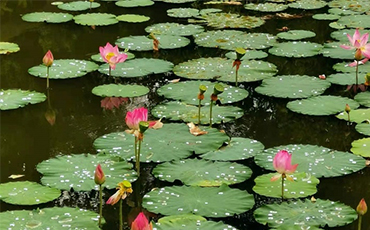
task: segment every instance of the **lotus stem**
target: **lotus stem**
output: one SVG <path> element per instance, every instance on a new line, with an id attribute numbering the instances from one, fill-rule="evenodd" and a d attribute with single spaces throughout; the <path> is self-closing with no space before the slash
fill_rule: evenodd
<path id="1" fill-rule="evenodd" d="M 135 136 L 135 146 L 134 144 L 135 152 L 135 167 L 137 171 L 138 177 L 140 174 L 140 164 L 139 160 L 138 145 L 138 137 Z"/>
<path id="2" fill-rule="evenodd" d="M 284 182 L 285 174 L 282 174 L 282 178 L 281 176 L 282 180 L 281 188 L 282 196 L 282 200 L 284 200 Z"/>
<path id="3" fill-rule="evenodd" d="M 111 76 L 111 67 L 109 65 L 109 71 L 108 75 Z"/>
<path id="4" fill-rule="evenodd" d="M 354 89 L 355 93 L 357 93 L 358 81 L 358 71 L 359 61 L 356 61 L 356 84 Z"/>
<path id="5" fill-rule="evenodd" d="M 139 142 L 138 146 L 137 155 L 137 160 L 136 165 L 138 178 L 140 175 L 140 153 L 142 140 L 139 139 L 138 144 Z"/>
<path id="6" fill-rule="evenodd" d="M 211 99 L 210 106 L 210 119 L 209 124 L 210 122 L 210 127 L 212 127 L 212 112 L 213 102 Z"/>
<path id="7" fill-rule="evenodd" d="M 49 65 L 47 68 L 47 87 L 45 88 L 49 89 L 49 67 L 50 69 Z"/>
<path id="8" fill-rule="evenodd" d="M 199 98 L 198 111 L 198 125 L 200 125 L 200 124 L 201 120 L 200 122 L 201 118 L 201 101 Z"/>
<path id="9" fill-rule="evenodd" d="M 100 202 L 99 211 L 99 220 L 98 224 L 99 222 L 99 227 L 101 227 L 102 210 L 102 186 L 100 183 L 99 188 L 99 204 Z"/>
<path id="10" fill-rule="evenodd" d="M 235 86 L 237 87 L 238 85 L 238 70 L 236 70 Z"/>
<path id="11" fill-rule="evenodd" d="M 359 215 L 358 220 L 358 230 L 361 230 L 362 220 L 362 215 Z"/>
<path id="12" fill-rule="evenodd" d="M 120 199 L 119 206 L 119 230 L 123 230 L 123 220 L 122 207 L 123 199 Z"/>

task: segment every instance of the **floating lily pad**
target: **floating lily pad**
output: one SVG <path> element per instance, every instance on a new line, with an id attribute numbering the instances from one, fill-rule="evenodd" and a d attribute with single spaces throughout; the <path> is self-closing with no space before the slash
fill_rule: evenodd
<path id="1" fill-rule="evenodd" d="M 230 60 L 222 58 L 201 58 L 199 59 L 195 59 L 185 62 L 179 64 L 174 67 L 173 72 L 178 76 L 190 79 L 216 79 L 220 81 L 235 82 L 235 68 L 232 68 L 232 64 L 233 60 Z M 264 79 L 269 78 L 276 74 L 277 70 L 276 66 L 268 62 L 262 61 L 250 60 L 246 60 L 241 62 L 240 68 L 238 72 L 238 82 L 250 82 L 259 81 Z"/>
<path id="2" fill-rule="evenodd" d="M 0 212 L 0 229 L 67 229 L 82 230 L 86 229 L 93 230 L 99 230 L 98 221 L 99 215 L 93 211 L 85 210 L 77 208 L 63 207 L 64 208 L 56 207 L 51 208 L 47 208 L 29 211 L 30 210 L 23 210 Z"/>
<path id="3" fill-rule="evenodd" d="M 345 29 L 346 27 L 346 26 L 342 24 L 338 24 L 338 22 L 336 21 L 334 22 L 329 23 L 329 27 L 333 29 L 340 30 Z"/>
<path id="4" fill-rule="evenodd" d="M 174 84 L 172 83 L 163 86 L 158 89 L 157 92 L 159 95 L 176 100 L 178 100 L 188 104 L 197 105 L 199 104 L 199 100 L 197 96 L 199 92 L 199 86 L 204 84 L 207 88 L 207 90 L 204 94 L 204 100 L 202 100 L 202 105 L 210 105 L 210 97 L 213 92 L 213 89 L 216 82 L 202 81 L 185 81 L 183 82 L 179 82 Z M 222 84 L 224 87 L 224 92 L 218 96 L 218 98 L 222 104 L 231 103 L 243 100 L 247 97 L 249 93 L 245 90 L 238 87 L 234 87 L 226 84 Z"/>
<path id="5" fill-rule="evenodd" d="M 284 202 L 280 204 L 268 204 L 258 208 L 254 212 L 254 216 L 256 221 L 264 225 L 268 224 L 269 227 L 282 227 L 279 229 L 290 229 L 291 226 L 298 225 L 302 227 L 300 229 L 310 229 L 308 226 L 323 226 L 333 227 L 342 226 L 351 223 L 358 218 L 355 210 L 348 206 L 341 203 L 328 200 L 317 199 L 315 203 L 307 199 L 305 200 L 298 200 L 290 202 Z M 306 228 L 302 226 L 307 226 Z"/>
<path id="6" fill-rule="evenodd" d="M 310 10 L 319 9 L 324 7 L 328 4 L 324 1 L 320 0 L 298 0 L 291 3 L 290 2 L 289 7 L 292 8 L 299 9 Z"/>
<path id="7" fill-rule="evenodd" d="M 245 191 L 237 189 L 232 189 L 225 185 L 223 186 L 214 188 L 210 187 L 205 188 L 193 186 L 189 187 L 185 186 L 176 186 L 166 187 L 151 191 L 144 196 L 142 206 L 148 210 L 148 211 L 165 215 L 175 215 L 191 213 L 207 217 L 224 217 L 231 216 L 245 212 L 249 210 L 253 207 L 254 203 L 253 195 L 249 194 Z"/>
<path id="8" fill-rule="evenodd" d="M 164 118 L 175 121 L 180 121 L 198 123 L 198 106 L 191 105 L 184 103 L 176 101 L 169 102 L 160 104 L 153 108 L 152 113 L 155 117 Z M 212 124 L 219 124 L 222 122 L 229 122 L 239 118 L 244 115 L 243 110 L 238 107 L 232 106 L 217 106 L 213 105 L 213 111 Z M 210 110 L 209 106 L 203 106 L 201 109 L 201 124 L 209 124 L 210 120 L 209 114 Z"/>
<path id="9" fill-rule="evenodd" d="M 91 26 L 103 26 L 110 25 L 118 23 L 118 21 L 115 15 L 111 14 L 103 13 L 89 13 L 87 14 L 82 14 L 78 15 L 73 18 L 76 24 Z"/>
<path id="10" fill-rule="evenodd" d="M 126 37 L 120 38 L 115 42 L 118 47 L 125 49 L 133 50 L 138 51 L 146 51 L 153 50 L 153 40 L 149 38 L 146 36 L 128 36 L 130 37 Z M 187 38 L 179 36 L 172 35 L 168 35 L 162 34 L 164 35 L 157 35 L 156 38 L 158 39 L 159 43 L 159 49 L 172 49 L 179 48 L 187 46 L 190 42 L 191 41 Z"/>
<path id="11" fill-rule="evenodd" d="M 16 43 L 4 42 L 0 42 L 0 54 L 5 54 L 17 52 L 21 49 L 19 47 Z"/>
<path id="12" fill-rule="evenodd" d="M 329 115 L 333 115 L 340 112 L 344 110 L 346 103 L 351 107 L 349 108 L 355 109 L 359 107 L 359 104 L 355 101 L 351 99 L 345 97 L 325 95 L 326 96 L 318 96 L 305 99 L 292 101 L 287 104 L 287 108 L 295 112 L 310 115 L 320 116 Z"/>
<path id="13" fill-rule="evenodd" d="M 214 128 L 204 127 L 200 128 L 208 132 L 206 135 L 196 136 L 190 134 L 188 126 L 185 124 L 173 124 L 165 123 L 161 129 L 156 130 L 150 129 L 145 132 L 145 137 L 141 147 L 141 153 L 140 162 L 162 162 L 176 160 L 186 158 L 193 154 L 193 152 L 200 154 L 218 149 L 228 139 L 227 135 Z M 103 152 L 116 155 L 128 160 L 134 159 L 134 138 L 133 136 L 123 132 L 111 133 L 98 138 L 94 142 L 94 146 L 98 152 Z"/>
<path id="14" fill-rule="evenodd" d="M 353 141 L 351 144 L 352 145 L 351 152 L 352 152 L 357 155 L 359 155 L 363 157 L 370 157 L 370 136 L 369 138 L 365 138 Z"/>
<path id="15" fill-rule="evenodd" d="M 207 8 L 205 9 L 201 9 L 199 13 L 201 15 L 212 13 L 215 13 L 222 12 L 222 9 L 214 8 Z"/>
<path id="16" fill-rule="evenodd" d="M 168 10 L 167 11 L 167 15 L 171 17 L 180 18 L 188 18 L 196 16 L 199 14 L 199 10 L 198 9 L 190 8 L 173 8 Z"/>
<path id="17" fill-rule="evenodd" d="M 339 72 L 349 72 L 354 73 L 356 72 L 356 68 L 354 67 L 348 66 L 349 62 L 341 62 L 343 63 L 338 63 L 334 65 L 333 64 L 333 69 Z M 370 63 L 365 63 L 367 64 L 360 64 L 358 67 L 358 71 L 361 72 L 370 72 Z"/>
<path id="18" fill-rule="evenodd" d="M 328 13 L 333 14 L 340 15 L 338 16 L 350 15 L 361 14 L 361 12 L 356 12 L 351 10 L 340 8 L 332 8 L 328 10 Z"/>
<path id="19" fill-rule="evenodd" d="M 61 191 L 58 189 L 47 187 L 34 182 L 24 181 L 19 182 L 12 182 L 4 183 L 0 184 L 0 200 L 4 201 L 4 202 L 16 205 L 34 205 L 49 202 L 57 198 L 61 195 Z"/>
<path id="20" fill-rule="evenodd" d="M 32 13 L 26 14 L 22 16 L 22 20 L 29 22 L 37 22 L 56 23 L 61 23 L 71 21 L 73 17 L 73 15 L 67 13 L 63 13 L 45 12 L 36 12 Z"/>
<path id="21" fill-rule="evenodd" d="M 200 33 L 204 31 L 204 30 L 203 26 L 190 24 L 186 25 L 177 23 L 159 23 L 146 27 L 145 30 L 146 32 L 156 34 L 176 35 L 179 36 L 187 36 L 194 35 Z"/>
<path id="22" fill-rule="evenodd" d="M 95 63 L 90 61 L 71 59 L 61 59 L 59 60 L 55 60 L 49 70 L 49 79 L 60 79 L 75 78 L 83 76 L 93 71 L 97 70 L 99 66 Z M 40 65 L 32 67 L 28 70 L 29 74 L 34 75 L 32 76 L 43 78 L 47 78 L 47 67 L 41 63 Z"/>
<path id="23" fill-rule="evenodd" d="M 229 13 L 225 13 L 219 12 L 221 13 L 202 14 L 204 15 L 197 16 L 201 19 L 205 20 L 208 26 L 220 29 L 225 28 L 245 28 L 250 29 L 254 28 L 259 27 L 265 23 L 265 22 L 266 21 L 261 18 L 253 16 L 246 16 L 237 14 Z"/>
<path id="24" fill-rule="evenodd" d="M 332 74 L 327 77 L 326 80 L 334 84 L 343 85 L 349 85 L 356 84 L 356 80 L 355 73 L 335 73 L 337 74 Z M 365 79 L 360 77 L 359 76 L 358 83 L 361 84 L 365 83 Z M 361 74 L 360 75 L 361 77 Z"/>
<path id="25" fill-rule="evenodd" d="M 111 70 L 111 75 L 115 77 L 140 77 L 152 74 L 156 74 L 163 73 L 171 71 L 173 67 L 173 63 L 163 60 L 159 59 L 135 58 L 135 59 L 123 62 L 117 64 L 115 70 Z M 98 71 L 104 74 L 108 74 L 109 70 L 109 64 L 104 64 L 99 67 Z"/>
<path id="26" fill-rule="evenodd" d="M 274 47 L 270 48 L 268 52 L 272 54 L 277 56 L 290 57 L 300 58 L 305 57 L 309 57 L 317 55 L 322 48 L 322 45 L 316 43 L 306 42 L 299 42 L 293 41 L 295 42 L 287 42 L 275 44 Z"/>
<path id="27" fill-rule="evenodd" d="M 210 160 L 224 161 L 228 161 L 243 160 L 253 157 L 263 151 L 264 147 L 264 146 L 261 142 L 247 138 L 236 137 L 232 137 L 227 146 L 224 146 L 219 149 L 215 151 L 209 152 L 200 156 L 202 158 Z"/>
<path id="28" fill-rule="evenodd" d="M 255 159 L 256 164 L 268 170 L 275 171 L 273 164 L 273 159 L 279 150 L 285 150 L 292 154 L 292 164 L 299 164 L 295 172 L 304 172 L 309 173 L 318 178 L 325 177 L 333 177 L 347 175 L 365 168 L 365 160 L 362 158 L 347 152 L 342 152 L 319 146 L 313 145 L 307 145 L 295 144 L 293 145 L 289 145 L 279 146 L 267 149 L 263 153 L 256 154 Z"/>
<path id="29" fill-rule="evenodd" d="M 334 39 L 339 40 L 337 41 L 344 42 L 341 44 L 348 44 L 349 46 L 349 42 L 348 39 L 347 34 L 350 34 L 352 37 L 355 32 L 355 29 L 342 29 L 344 30 L 335 31 L 330 34 L 330 36 Z M 369 33 L 370 33 L 370 30 L 367 30 L 359 29 L 360 34 Z"/>
<path id="30" fill-rule="evenodd" d="M 74 2 L 69 2 L 61 4 L 57 6 L 60 9 L 70 11 L 80 11 L 87 10 L 92 8 L 96 8 L 100 7 L 100 4 L 95 2 L 85 1 L 72 1 Z"/>
<path id="31" fill-rule="evenodd" d="M 117 16 L 117 20 L 122 21 L 136 23 L 145 22 L 150 20 L 150 17 L 144 16 L 145 15 L 131 14 L 125 14 Z M 116 3 L 120 2 L 122 1 L 119 1 Z"/>
<path id="32" fill-rule="evenodd" d="M 350 15 L 346 16 L 342 16 L 337 22 L 337 24 L 342 25 L 343 25 L 347 28 L 370 28 L 370 23 L 368 23 L 370 19 L 370 15 Z"/>
<path id="33" fill-rule="evenodd" d="M 305 30 L 288 30 L 290 31 L 278 33 L 277 36 L 278 38 L 288 40 L 299 40 L 307 38 L 315 37 L 316 35 L 314 32 Z"/>
<path id="34" fill-rule="evenodd" d="M 281 76 L 278 76 L 271 78 L 263 80 L 262 84 L 255 89 L 258 93 L 269 96 L 283 98 L 307 98 L 312 96 L 316 96 L 322 94 L 326 89 L 330 87 L 330 82 L 322 80 L 316 77 L 312 77 L 304 75 L 303 76 L 297 75 L 285 75 Z"/>
<path id="35" fill-rule="evenodd" d="M 194 2 L 197 0 L 156 0 L 154 1 L 159 1 L 167 3 L 173 3 L 178 4 L 185 3 Z"/>
<path id="36" fill-rule="evenodd" d="M 312 16 L 313 19 L 320 20 L 337 20 L 341 17 L 339 15 L 335 14 L 330 14 L 325 13 L 321 14 L 316 14 Z"/>
<path id="37" fill-rule="evenodd" d="M 200 186 L 205 187 L 220 186 L 223 184 L 231 185 L 232 184 L 240 183 L 250 178 L 252 174 L 252 170 L 246 166 L 240 164 L 227 162 L 215 162 L 206 160 L 192 159 L 186 159 L 188 160 L 183 160 L 163 163 L 157 166 L 153 169 L 153 175 L 159 179 L 171 182 L 173 182 L 178 179 L 186 185 L 193 186 Z"/>
<path id="38" fill-rule="evenodd" d="M 115 6 L 116 5 L 120 7 L 137 7 L 150 6 L 154 4 L 154 2 L 150 0 L 123 0 L 115 2 Z"/>
<path id="39" fill-rule="evenodd" d="M 370 123 L 365 122 L 363 123 L 357 124 L 355 127 L 356 131 L 364 135 L 369 136 L 370 136 Z"/>
<path id="40" fill-rule="evenodd" d="M 91 56 L 91 59 L 96 62 L 100 62 L 104 63 L 105 62 L 100 54 L 100 53 L 96 54 L 95 54 Z M 133 53 L 127 52 L 120 52 L 125 54 L 127 55 L 127 59 L 125 60 L 129 60 L 135 58 L 135 55 Z"/>
<path id="41" fill-rule="evenodd" d="M 288 7 L 288 5 L 273 3 L 259 3 L 261 4 L 247 3 L 249 4 L 245 4 L 244 7 L 245 9 L 257 11 L 264 12 L 280 12 L 286 10 Z"/>
<path id="42" fill-rule="evenodd" d="M 325 43 L 323 49 L 321 50 L 321 54 L 323 54 L 323 56 L 328 57 L 340 59 L 344 59 L 353 60 L 354 58 L 354 51 L 350 51 L 342 48 L 339 46 L 344 44 L 340 42 L 332 42 L 330 43 Z"/>
<path id="43" fill-rule="evenodd" d="M 337 7 L 345 10 L 349 10 L 357 12 L 369 12 L 370 10 L 370 2 L 366 0 L 334 0 L 330 2 L 329 1 L 329 6 L 332 7 Z"/>
<path id="44" fill-rule="evenodd" d="M 103 85 L 97 86 L 92 89 L 92 93 L 98 96 L 105 97 L 135 97 L 142 96 L 148 93 L 149 91 L 148 87 L 137 85 L 131 85 L 111 84 L 106 84 L 108 85 Z"/>
<path id="45" fill-rule="evenodd" d="M 98 164 L 100 164 L 107 179 L 103 186 L 109 189 L 114 189 L 118 183 L 127 180 L 131 182 L 135 181 L 137 179 L 136 172 L 132 168 L 132 164 L 126 162 L 119 158 L 119 157 L 101 154 L 97 155 L 85 154 L 74 154 L 61 156 L 43 161 L 36 166 L 37 169 L 43 176 L 40 181 L 45 185 L 65 190 L 69 190 L 72 188 L 76 191 L 82 191 L 99 190 L 99 186 L 94 183 L 94 173 Z"/>
<path id="46" fill-rule="evenodd" d="M 351 110 L 349 114 L 350 116 L 350 120 L 351 122 L 360 123 L 366 120 L 369 120 L 370 118 L 370 108 L 364 109 L 352 109 L 352 107 L 351 106 Z M 347 120 L 348 120 L 348 116 L 346 112 L 343 111 L 343 112 L 337 115 L 336 117 L 340 119 Z"/>
<path id="47" fill-rule="evenodd" d="M 259 50 L 246 50 L 246 52 L 242 57 L 240 60 L 260 59 L 266 58 L 268 55 L 267 53 Z M 225 54 L 225 57 L 235 60 L 237 57 L 236 52 L 229 52 Z"/>
<path id="48" fill-rule="evenodd" d="M 23 107 L 28 104 L 34 104 L 42 102 L 46 100 L 46 96 L 45 94 L 33 91 L 28 91 L 17 89 L 9 89 L 7 90 L 0 90 L 0 110 L 6 110 L 15 109 Z"/>
<path id="49" fill-rule="evenodd" d="M 370 107 L 370 92 L 368 91 L 364 92 L 361 92 L 357 94 L 354 98 L 355 100 L 361 104 L 361 105 L 366 107 Z"/>

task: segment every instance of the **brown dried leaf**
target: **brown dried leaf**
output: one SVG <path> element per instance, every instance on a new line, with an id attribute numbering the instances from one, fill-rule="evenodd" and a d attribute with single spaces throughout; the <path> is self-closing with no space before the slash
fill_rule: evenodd
<path id="1" fill-rule="evenodd" d="M 205 131 L 202 130 L 192 122 L 191 123 L 187 123 L 188 127 L 189 127 L 189 131 L 192 135 L 197 136 L 203 135 L 208 133 L 209 132 Z"/>
<path id="2" fill-rule="evenodd" d="M 179 79 L 172 79 L 174 80 L 170 80 L 167 82 L 172 83 L 177 83 L 181 80 Z"/>
<path id="3" fill-rule="evenodd" d="M 13 174 L 11 175 L 7 178 L 13 179 L 17 179 L 25 176 L 26 175 L 18 174 Z"/>

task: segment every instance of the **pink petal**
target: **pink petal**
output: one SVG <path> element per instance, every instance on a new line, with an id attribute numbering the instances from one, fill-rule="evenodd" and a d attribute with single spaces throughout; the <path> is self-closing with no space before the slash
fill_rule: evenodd
<path id="1" fill-rule="evenodd" d="M 110 204 L 113 205 L 117 203 L 120 199 L 121 198 L 120 195 L 120 190 L 117 190 L 115 194 L 114 194 L 107 200 L 106 204 Z"/>
<path id="2" fill-rule="evenodd" d="M 353 41 L 360 40 L 361 36 L 361 35 L 358 28 L 357 28 L 353 36 Z"/>
<path id="3" fill-rule="evenodd" d="M 276 174 L 278 175 L 274 175 L 270 180 L 272 182 L 278 180 L 280 177 L 281 179 L 281 174 Z"/>
<path id="4" fill-rule="evenodd" d="M 368 41 L 369 35 L 369 34 L 370 33 L 366 33 L 362 35 L 360 39 L 360 42 L 363 47 Z"/>
<path id="5" fill-rule="evenodd" d="M 350 67 L 355 67 L 357 65 L 357 61 L 355 61 L 349 64 L 347 65 Z"/>
<path id="6" fill-rule="evenodd" d="M 363 55 L 367 58 L 370 59 L 370 42 L 368 45 L 367 43 L 362 51 Z"/>
<path id="7" fill-rule="evenodd" d="M 295 172 L 297 167 L 298 167 L 298 164 L 293 164 L 295 165 L 289 165 L 289 166 L 286 171 L 287 174 L 290 174 Z"/>
<path id="8" fill-rule="evenodd" d="M 350 40 L 351 45 L 353 45 L 355 40 L 348 34 L 347 35 L 349 42 Z"/>
<path id="9" fill-rule="evenodd" d="M 352 47 L 345 45 L 340 45 L 341 48 L 349 50 L 353 48 Z"/>

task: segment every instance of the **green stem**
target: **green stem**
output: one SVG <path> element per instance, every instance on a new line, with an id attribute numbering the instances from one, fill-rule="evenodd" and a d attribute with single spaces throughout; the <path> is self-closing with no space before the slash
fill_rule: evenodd
<path id="1" fill-rule="evenodd" d="M 100 204 L 99 209 L 99 227 L 101 227 L 102 210 L 102 185 L 99 185 L 99 200 Z"/>
<path id="2" fill-rule="evenodd" d="M 212 110 L 213 102 L 211 99 L 210 106 L 210 119 L 209 124 L 210 122 L 210 127 L 212 127 Z"/>
<path id="3" fill-rule="evenodd" d="M 138 144 L 138 139 L 135 135 L 135 146 L 134 144 L 135 152 L 135 167 L 137 171 L 138 177 L 140 173 L 140 167 L 139 158 L 138 151 L 138 147 L 137 142 Z"/>
<path id="4" fill-rule="evenodd" d="M 362 215 L 359 215 L 358 220 L 358 230 L 361 230 L 362 220 Z"/>
<path id="5" fill-rule="evenodd" d="M 347 116 L 348 114 L 348 122 L 350 122 L 350 115 L 348 111 Z"/>
<path id="6" fill-rule="evenodd" d="M 49 65 L 47 68 L 47 87 L 45 88 L 49 89 L 49 67 L 50 69 Z"/>
<path id="7" fill-rule="evenodd" d="M 123 221 L 122 206 L 123 200 L 121 199 L 120 198 L 119 209 L 119 230 L 123 230 Z"/>
<path id="8" fill-rule="evenodd" d="M 200 121 L 201 117 L 200 118 L 201 114 L 201 101 L 199 98 L 198 112 L 198 125 L 200 125 Z"/>
<path id="9" fill-rule="evenodd" d="M 355 94 L 357 92 L 358 82 L 358 71 L 359 61 L 356 61 L 356 84 L 354 90 Z"/>
<path id="10" fill-rule="evenodd" d="M 237 88 L 238 84 L 238 70 L 236 70 L 236 74 L 235 85 Z"/>
<path id="11" fill-rule="evenodd" d="M 284 200 L 284 182 L 285 174 L 282 174 L 282 178 L 281 176 L 282 180 L 281 188 L 282 196 L 282 200 Z"/>
<path id="12" fill-rule="evenodd" d="M 111 67 L 109 65 L 109 74 L 107 75 L 111 76 Z"/>
<path id="13" fill-rule="evenodd" d="M 140 174 L 140 156 L 141 144 L 142 140 L 139 140 L 138 151 L 137 150 L 138 154 L 136 155 L 138 155 L 137 162 L 137 166 L 136 164 L 137 170 L 137 174 L 139 178 Z"/>

